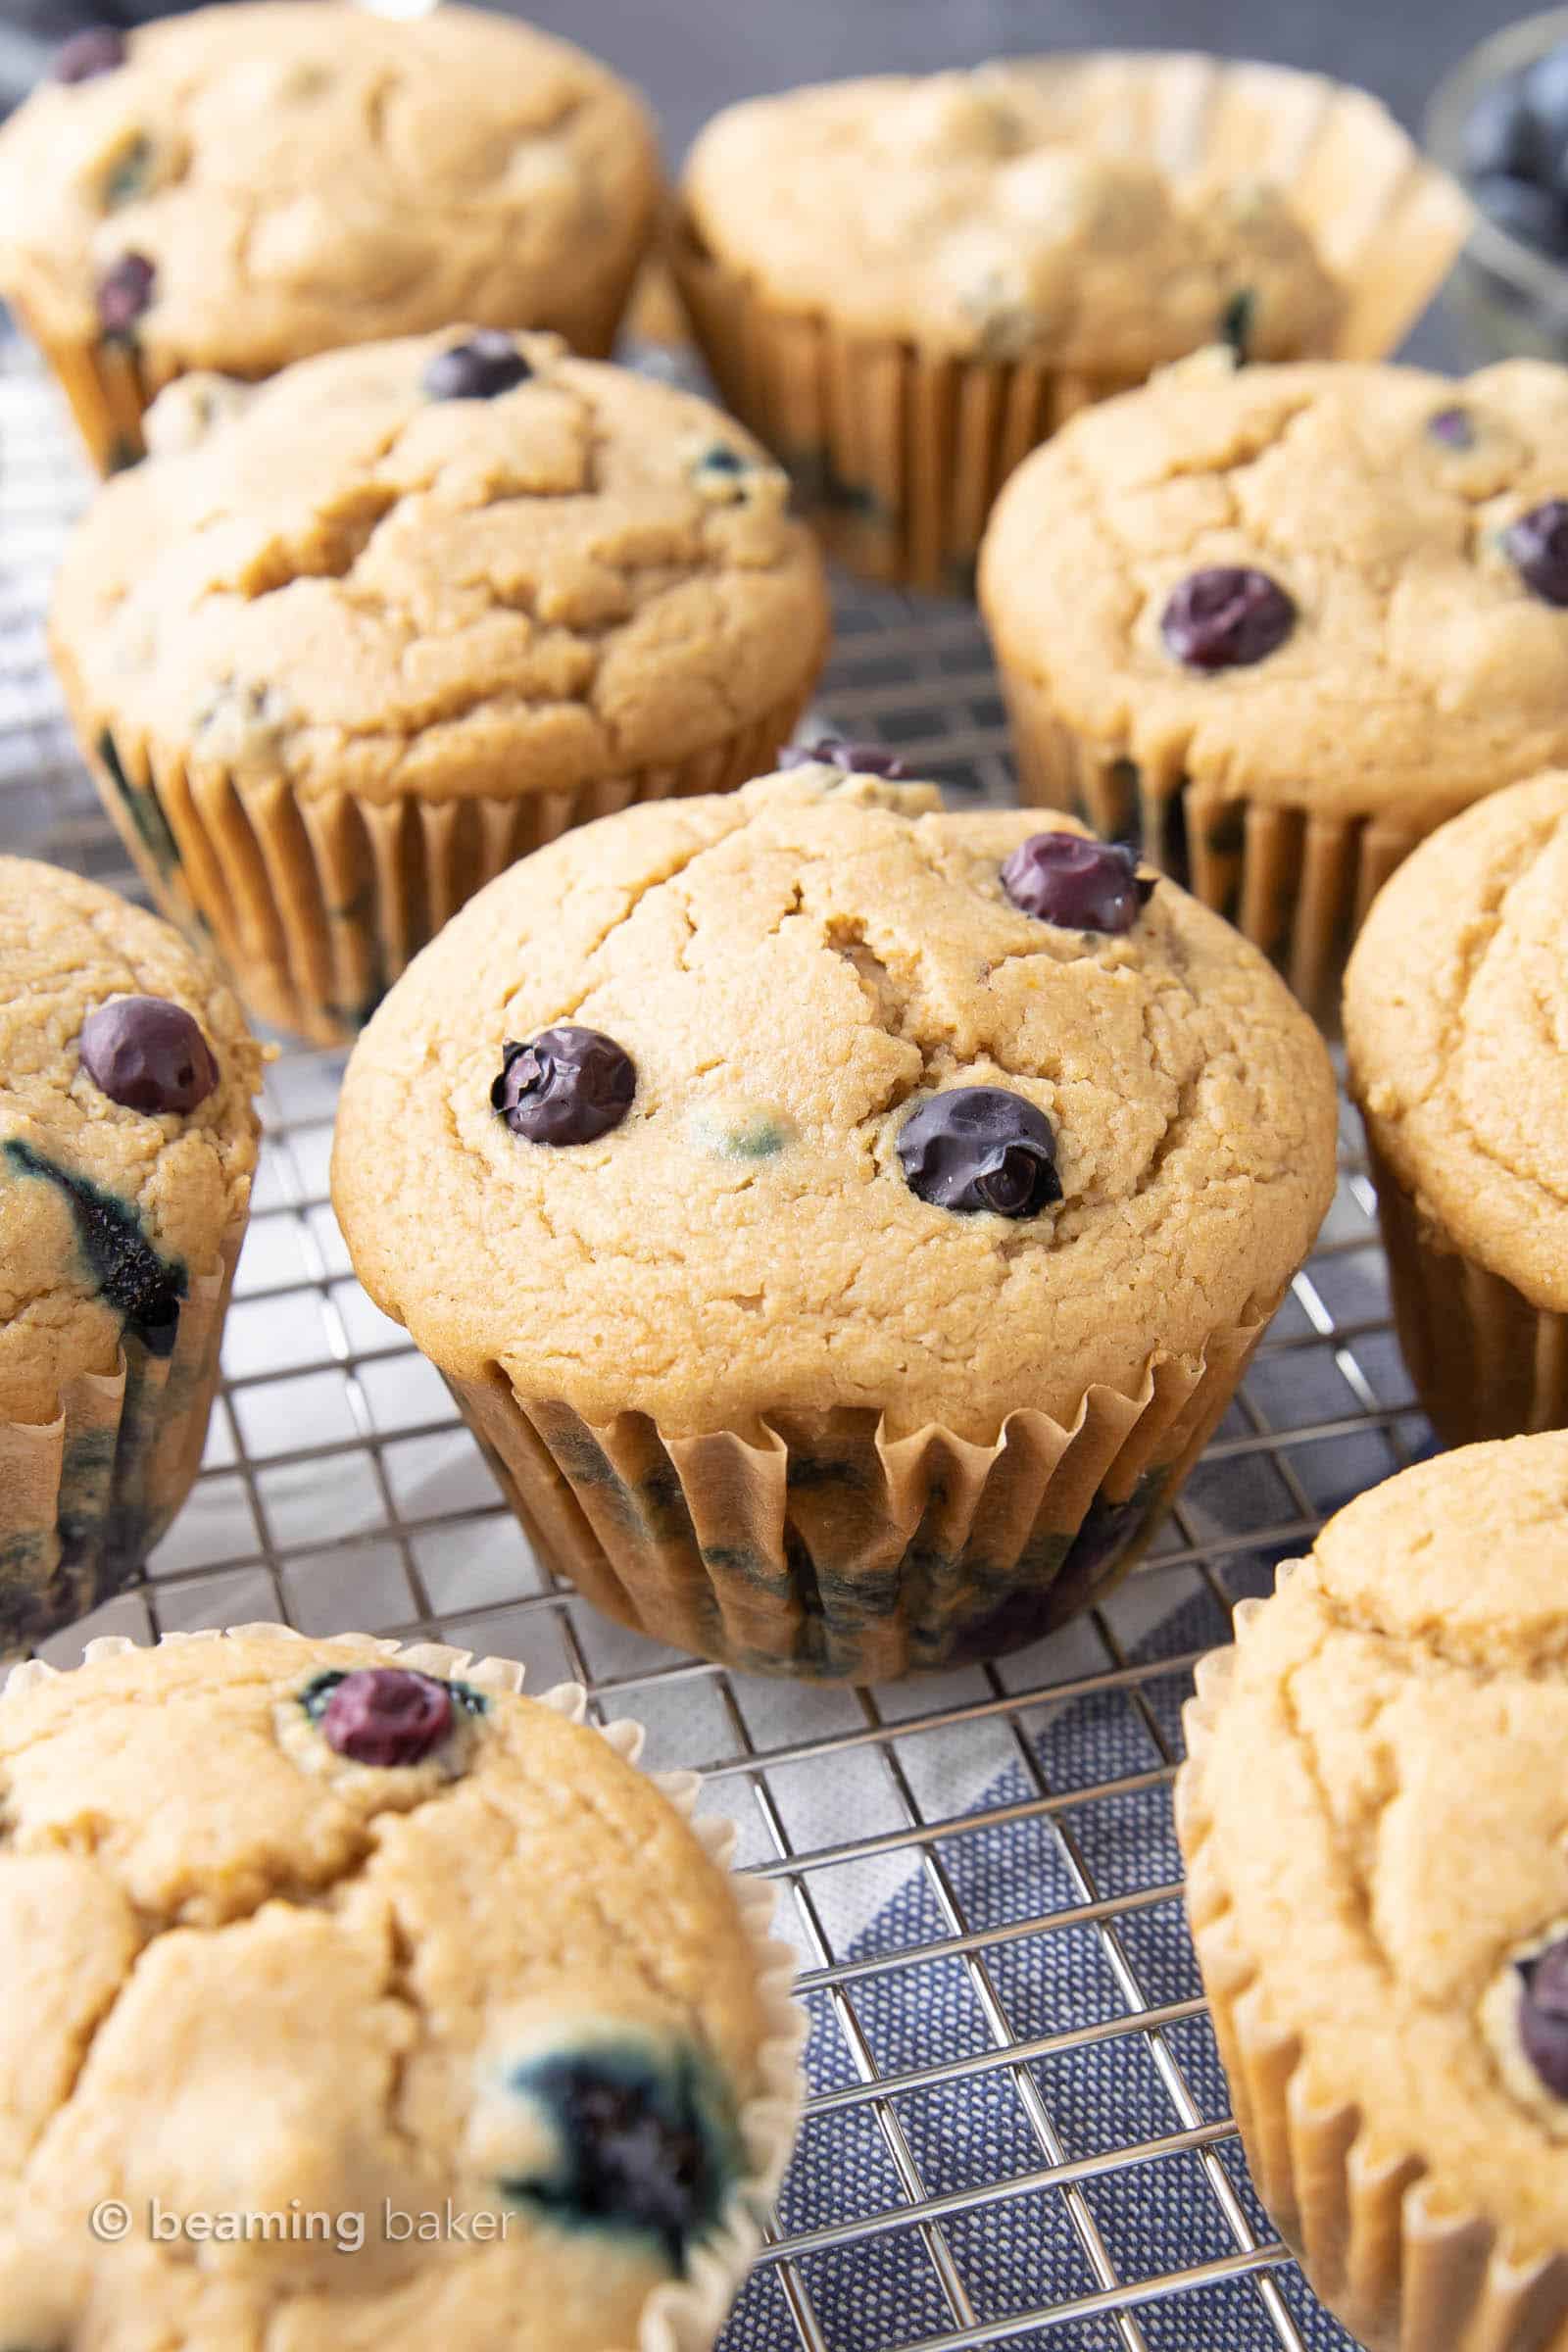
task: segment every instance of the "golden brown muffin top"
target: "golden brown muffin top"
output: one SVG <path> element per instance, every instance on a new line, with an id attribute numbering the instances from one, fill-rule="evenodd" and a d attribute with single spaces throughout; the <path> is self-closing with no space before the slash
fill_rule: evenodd
<path id="1" fill-rule="evenodd" d="M 324 0 L 261 0 L 159 21 L 127 34 L 121 66 L 74 84 L 44 82 L 0 133 L 0 281 L 46 342 L 89 343 L 99 336 L 98 282 L 129 253 L 154 266 L 152 296 L 134 330 L 157 380 L 178 368 L 216 368 L 258 376 L 318 349 L 436 327 L 455 319 L 555 328 L 572 338 L 605 313 L 608 289 L 626 282 L 654 218 L 661 176 L 653 128 L 638 97 L 584 52 L 526 25 L 457 5 L 403 23 Z"/>
<path id="2" fill-rule="evenodd" d="M 59 1413 L 61 1385 L 77 1373 L 112 1374 L 127 1331 L 160 1351 L 191 1279 L 218 1271 L 223 1244 L 244 1223 L 260 1132 L 251 1101 L 260 1083 L 262 1056 L 230 991 L 171 926 L 99 886 L 57 868 L 0 857 L 0 1421 L 44 1424 Z M 127 998 L 155 998 L 191 1015 L 218 1062 L 217 1084 L 188 1110 L 151 1111 L 112 1099 L 83 1063 L 83 1028 L 92 1015 Z"/>
<path id="3" fill-rule="evenodd" d="M 1092 1382 L 1136 1394 L 1152 1357 L 1200 1359 L 1208 1339 L 1269 1309 L 1309 1245 L 1333 1188 L 1333 1079 L 1320 1038 L 1265 962 L 1222 921 L 1162 881 L 1120 935 L 1039 919 L 1006 895 L 1002 865 L 1042 828 L 1038 812 L 943 813 L 937 794 L 810 764 L 726 796 L 638 808 L 562 837 L 481 892 L 396 984 L 353 1054 L 339 1112 L 334 1196 L 357 1269 L 372 1295 L 448 1372 L 482 1379 L 497 1365 L 524 1398 L 564 1400 L 591 1421 L 641 1408 L 674 1434 L 753 1424 L 769 1409 L 871 1408 L 897 1437 L 935 1421 L 987 1444 L 1015 1406 L 1071 1420 Z M 911 1115 L 969 1088 L 996 1090 L 1013 1129 L 1043 1124 L 1060 1200 L 1033 1194 L 1023 1214 L 939 1204 L 900 1158 Z M 631 1061 L 631 1107 L 598 1139 L 558 1146 L 516 1134 L 491 1103 L 505 1052 L 558 1023 L 606 1034 Z"/>
<path id="4" fill-rule="evenodd" d="M 489 397 L 444 396 L 442 370 L 475 343 L 466 329 L 331 353 L 283 370 L 183 452 L 155 458 L 108 485 L 72 540 L 59 580 L 51 635 L 79 725 L 200 776 L 209 769 L 245 787 L 283 775 L 304 798 L 346 789 L 373 800 L 563 790 L 696 756 L 806 689 L 826 643 L 827 604 L 821 563 L 805 528 L 787 518 L 785 478 L 741 428 L 701 399 L 619 368 L 570 358 L 552 337 L 503 339 L 520 380 Z"/>

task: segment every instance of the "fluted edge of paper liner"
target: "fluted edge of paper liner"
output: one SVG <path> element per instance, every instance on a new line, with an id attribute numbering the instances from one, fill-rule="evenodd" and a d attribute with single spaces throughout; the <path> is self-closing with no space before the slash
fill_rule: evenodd
<path id="1" fill-rule="evenodd" d="M 736 1907 L 755 1958 L 765 2025 L 758 2055 L 759 2089 L 739 2109 L 739 2132 L 749 2170 L 732 2190 L 723 2221 L 692 2254 L 688 2276 L 657 2286 L 643 2308 L 633 2352 L 710 2352 L 762 2241 L 762 2231 L 795 2147 L 806 2097 L 802 2061 L 808 2026 L 804 2007 L 793 1994 L 796 1954 L 769 1933 L 778 1898 L 775 1886 L 734 1871 L 737 1831 L 730 1821 L 697 1816 L 700 1776 L 673 1770 L 646 1776 L 688 1825 L 710 1860 L 728 1874 Z M 385 1662 L 443 1677 L 462 1676 L 481 1690 L 519 1694 L 526 1675 L 523 1664 L 430 1642 L 408 1643 L 370 1636 L 308 1637 L 273 1620 L 220 1629 L 166 1633 L 157 1644 L 234 1638 L 274 1640 L 319 1650 L 340 1642 L 375 1650 Z M 541 1692 L 536 1703 L 598 1733 L 623 1761 L 636 1769 L 646 1740 L 645 1727 L 629 1717 L 602 1726 L 588 1722 L 588 1691 L 569 1682 Z M 66 1671 L 35 1658 L 13 1667 L 0 1688 L 0 1706 Z M 115 1635 L 86 1642 L 82 1664 L 146 1646 Z"/>
<path id="2" fill-rule="evenodd" d="M 1568 1315 L 1536 1306 L 1516 1286 L 1467 1252 L 1410 1194 L 1377 1146 L 1374 1120 L 1368 1120 L 1368 1163 L 1376 1191 L 1398 1342 L 1422 1408 L 1446 1446 L 1459 1446 L 1568 1427 Z"/>
<path id="3" fill-rule="evenodd" d="M 1198 1357 L 1152 1356 L 1134 1395 L 1092 1384 L 1067 1424 L 1028 1407 L 1007 1414 L 994 1442 L 980 1445 L 937 1424 L 895 1440 L 871 1411 L 809 1416 L 767 1410 L 751 1429 L 668 1437 L 643 1412 L 593 1425 L 561 1402 L 521 1398 L 499 1366 L 485 1379 L 446 1378 L 537 1551 L 598 1608 L 655 1638 L 744 1670 L 870 1683 L 1002 1653 L 1037 1639 L 1101 1597 L 1141 1552 L 1230 1400 L 1278 1298 L 1262 1315 L 1213 1333 Z M 1067 1553 L 1095 1502 L 1130 1513 L 1111 1549 L 1072 1562 Z"/>
<path id="4" fill-rule="evenodd" d="M 220 1373 L 221 1336 L 249 1208 L 220 1237 L 215 1269 L 191 1278 L 172 1351 L 166 1359 L 122 1346 L 113 1374 L 78 1374 L 64 1384 L 59 1413 L 47 1423 L 0 1423 L 0 1661 L 79 1618 L 126 1586 L 172 1520 L 195 1482 Z"/>
<path id="5" fill-rule="evenodd" d="M 1148 373 L 1059 368 L 1045 354 L 1001 361 L 922 349 L 914 339 L 840 334 L 828 315 L 771 306 L 744 272 L 710 252 L 676 203 L 664 247 L 693 329 L 727 405 L 795 471 L 814 525 L 834 556 L 870 578 L 966 594 L 988 512 L 1009 471 L 1080 409 L 1132 388 Z M 1072 76 L 1104 123 L 1098 145 L 1158 161 L 1179 177 L 1233 164 L 1239 174 L 1265 163 L 1342 286 L 1346 304 L 1330 340 L 1281 357 L 1377 360 L 1395 349 L 1437 291 L 1468 234 L 1471 207 L 1454 182 L 1424 157 L 1389 112 L 1367 93 L 1312 74 L 1188 54 L 1100 54 L 1054 61 L 1065 87 Z"/>
<path id="6" fill-rule="evenodd" d="M 1299 2033 L 1275 2012 L 1261 1968 L 1238 1936 L 1228 1887 L 1212 1844 L 1203 1782 L 1217 1719 L 1236 1662 L 1229 1648 L 1200 1660 L 1184 1716 L 1186 1756 L 1175 1786 L 1175 1826 L 1187 1873 L 1187 1913 L 1242 2143 L 1258 2195 L 1318 2297 L 1370 2352 L 1531 2352 L 1552 2340 L 1568 2312 L 1568 2257 L 1521 2260 L 1509 2251 L 1495 2218 L 1455 2210 L 1420 2151 L 1394 2147 L 1353 2102 L 1323 2095 Z M 1235 1611 L 1237 1647 L 1267 1600 L 1247 1599 Z M 1283 1587 L 1300 1563 L 1285 1562 L 1277 1573 Z"/>
<path id="7" fill-rule="evenodd" d="M 155 758 L 151 745 L 108 729 L 96 736 L 77 718 L 76 735 L 102 799 L 162 910 L 208 954 L 216 954 L 249 1009 L 262 1020 L 320 1045 L 349 1043 L 411 959 L 469 898 L 508 867 L 569 829 L 643 802 L 729 791 L 770 768 L 808 701 L 824 647 L 790 695 L 715 743 L 685 759 L 569 787 L 510 795 L 432 797 L 410 791 L 383 801 L 346 791 L 303 794 L 282 775 L 252 783 L 211 764 Z M 62 669 L 68 705 L 76 701 L 68 662 Z"/>

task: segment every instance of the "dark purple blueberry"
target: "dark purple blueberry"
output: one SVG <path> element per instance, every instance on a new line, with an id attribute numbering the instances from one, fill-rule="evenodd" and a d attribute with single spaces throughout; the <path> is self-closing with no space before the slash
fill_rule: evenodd
<path id="1" fill-rule="evenodd" d="M 1568 2098 L 1568 1938 L 1551 1944 L 1531 1959 L 1516 1964 L 1521 1985 L 1518 2024 L 1520 2038 L 1526 2056 L 1544 2085 L 1558 2097 Z"/>
<path id="2" fill-rule="evenodd" d="M 491 1088 L 491 1102 L 513 1132 L 533 1142 L 562 1146 L 594 1141 L 623 1121 L 636 1090 L 636 1068 L 631 1058 L 615 1041 L 593 1029 L 564 1025 L 549 1028 L 528 1044 L 505 1043 L 503 1069 Z"/>
<path id="3" fill-rule="evenodd" d="M 736 2139 L 731 2104 L 711 2066 L 686 2051 L 647 2049 L 630 2041 L 528 2060 L 510 2075 L 509 2089 L 547 2118 L 553 2147 L 529 2173 L 500 2182 L 507 2197 L 538 2207 L 561 2222 L 650 2235 L 660 2242 L 673 2271 L 684 2272 L 691 2247 L 717 2226 L 736 2175 Z"/>
<path id="4" fill-rule="evenodd" d="M 83 28 L 65 42 L 57 53 L 52 70 L 53 78 L 60 83 L 74 84 L 98 77 L 117 70 L 125 62 L 127 46 L 123 33 L 112 25 L 100 24 Z"/>
<path id="5" fill-rule="evenodd" d="M 1568 500 L 1555 499 L 1544 502 L 1519 517 L 1503 535 L 1503 548 L 1527 585 L 1543 600 L 1555 607 L 1568 607 Z"/>
<path id="6" fill-rule="evenodd" d="M 1257 663 L 1278 649 L 1292 633 L 1297 609 L 1285 590 L 1260 570 L 1230 565 L 1202 569 L 1182 581 L 1171 594 L 1161 618 L 1161 634 L 1168 651 L 1186 665 L 1206 670 Z"/>
<path id="7" fill-rule="evenodd" d="M 1524 76 L 1511 74 L 1482 90 L 1467 116 L 1463 132 L 1464 169 L 1473 180 L 1498 175 L 1529 178 L 1537 170 L 1543 154 L 1540 126 L 1526 94 Z"/>
<path id="8" fill-rule="evenodd" d="M 1432 414 L 1427 419 L 1426 430 L 1429 437 L 1445 447 L 1459 451 L 1468 451 L 1474 448 L 1476 440 L 1475 424 L 1470 412 L 1462 406 L 1450 405 Z"/>
<path id="9" fill-rule="evenodd" d="M 217 1088 L 220 1066 L 198 1023 L 185 1008 L 159 998 L 139 996 L 117 999 L 94 1009 L 82 1024 L 79 1048 L 81 1065 L 98 1089 L 121 1105 L 146 1113 L 185 1113 L 197 1107 Z"/>
<path id="10" fill-rule="evenodd" d="M 155 264 L 139 253 L 127 252 L 115 261 L 99 279 L 96 291 L 97 313 L 105 333 L 111 336 L 126 336 L 151 305 L 156 279 Z"/>
<path id="11" fill-rule="evenodd" d="M 1121 935 L 1131 929 L 1154 889 L 1154 879 L 1139 877 L 1136 855 L 1128 849 L 1062 830 L 1031 835 L 1006 860 L 1000 873 L 1006 896 L 1022 912 L 1060 927 Z"/>
<path id="12" fill-rule="evenodd" d="M 1062 1197 L 1054 1160 L 1054 1139 L 1049 1122 L 1035 1104 L 1009 1091 L 986 1086 L 947 1090 L 929 1099 L 903 1125 L 896 1145 L 906 1182 L 920 1200 L 959 1213 L 987 1211 L 1014 1219 L 1029 1216 Z"/>
<path id="13" fill-rule="evenodd" d="M 508 332 L 482 328 L 467 339 L 439 353 L 426 365 L 422 380 L 425 394 L 433 400 L 490 400 L 530 379 L 535 370 Z"/>
<path id="14" fill-rule="evenodd" d="M 446 1684 L 409 1669 L 373 1668 L 349 1672 L 331 1690 L 317 1720 L 323 1737 L 334 1752 L 358 1763 L 385 1768 L 419 1763 L 449 1735 L 454 1719 L 453 1697 Z"/>
<path id="15" fill-rule="evenodd" d="M 1494 175 L 1472 182 L 1472 193 L 1479 210 L 1494 224 L 1539 250 L 1555 257 L 1568 256 L 1568 210 L 1559 196 L 1545 187 L 1508 176 Z"/>
<path id="16" fill-rule="evenodd" d="M 898 755 L 880 745 L 829 735 L 808 743 L 789 744 L 778 755 L 780 769 L 788 769 L 810 763 L 828 764 L 849 772 L 879 776 L 894 781 L 906 779 L 908 770 Z"/>

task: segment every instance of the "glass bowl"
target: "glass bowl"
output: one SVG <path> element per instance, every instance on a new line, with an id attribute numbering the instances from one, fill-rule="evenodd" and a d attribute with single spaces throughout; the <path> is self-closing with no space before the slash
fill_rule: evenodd
<path id="1" fill-rule="evenodd" d="M 1490 354 L 1568 360 L 1568 264 L 1548 256 L 1477 212 L 1470 238 L 1446 290 L 1446 298 Z M 1468 184 L 1464 132 L 1472 108 L 1485 90 L 1568 41 L 1568 8 L 1558 8 L 1514 24 L 1481 41 L 1443 80 L 1432 98 L 1424 127 L 1430 156 L 1463 186 Z"/>

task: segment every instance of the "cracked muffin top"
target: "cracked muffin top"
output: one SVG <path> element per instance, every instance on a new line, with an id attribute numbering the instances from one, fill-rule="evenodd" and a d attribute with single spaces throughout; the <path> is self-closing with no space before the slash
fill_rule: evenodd
<path id="1" fill-rule="evenodd" d="M 113 1374 L 124 1341 L 170 1354 L 191 1280 L 218 1271 L 223 1243 L 244 1221 L 257 1155 L 258 1124 L 252 1103 L 263 1058 L 230 992 L 171 926 L 99 886 L 45 864 L 0 857 L 0 1420 L 38 1425 L 57 1416 L 62 1383 L 78 1374 Z"/>
<path id="2" fill-rule="evenodd" d="M 946 815 L 933 786 L 905 788 L 818 761 L 723 796 L 630 809 L 550 844 L 484 890 L 414 963 L 371 1021 L 350 1063 L 336 1130 L 333 1196 L 361 1280 L 446 1372 L 477 1380 L 503 1373 L 525 1398 L 564 1400 L 590 1421 L 641 1408 L 672 1435 L 748 1425 L 773 1409 L 873 1408 L 899 1436 L 935 1421 L 988 1444 L 1014 1406 L 1071 1419 L 1091 1382 L 1136 1393 L 1152 1356 L 1198 1357 L 1211 1336 L 1270 1307 L 1305 1251 L 1333 1190 L 1334 1084 L 1322 1042 L 1258 954 L 1175 887 L 1138 876 L 1131 855 L 1016 810 Z"/>
<path id="3" fill-rule="evenodd" d="M 197 441 L 109 483 L 70 544 L 58 585 L 51 637 L 78 728 L 180 765 L 257 783 L 283 774 L 302 796 L 346 789 L 368 798 L 537 792 L 612 779 L 699 754 L 806 690 L 826 646 L 827 611 L 821 564 L 808 533 L 785 515 L 786 480 L 741 429 L 702 400 L 626 371 L 567 356 L 554 338 L 457 332 L 322 355 L 282 372 L 202 432 L 206 388 L 189 380 L 165 395 Z"/>
<path id="4" fill-rule="evenodd" d="M 1406 368 L 1311 365 L 1229 370 L 1203 357 L 1078 416 L 1013 474 L 993 514 L 981 560 L 981 600 L 1002 659 L 1040 687 L 1065 725 L 1162 776 L 1181 773 L 1251 799 L 1427 824 L 1491 790 L 1568 757 L 1568 371 L 1542 362 L 1510 362 L 1458 381 Z"/>
<path id="5" fill-rule="evenodd" d="M 1345 1025 L 1352 1085 L 1376 1146 L 1407 1193 L 1461 1248 L 1547 1311 L 1568 1312 L 1568 972 L 1563 964 L 1564 907 L 1568 903 L 1568 773 L 1556 772 L 1498 793 L 1451 821 L 1420 847 L 1383 889 L 1358 941 L 1346 977 Z"/>
<path id="6" fill-rule="evenodd" d="M 1424 1463 L 1360 1496 L 1325 1527 L 1309 1559 L 1284 1569 L 1276 1596 L 1239 1609 L 1237 1647 L 1208 1661 L 1188 1716 L 1190 1757 L 1177 1791 L 1191 1908 L 1206 1980 L 1223 1993 L 1235 2033 L 1283 2116 L 1314 2118 L 1324 2139 L 1337 2113 L 1356 2109 L 1350 2169 L 1369 2193 L 1419 2177 L 1433 2221 L 1487 2219 L 1498 2229 L 1497 2254 L 1527 2260 L 1568 2244 L 1568 2011 L 1563 2002 L 1568 1876 L 1561 1759 L 1568 1735 L 1568 1434 L 1474 1446 Z M 1286 2096 L 1284 2045 L 1300 2044 Z"/>
<path id="7" fill-rule="evenodd" d="M 519 24 L 457 6 L 406 23 L 314 0 L 213 8 L 105 37 L 79 79 L 44 83 L 0 132 L 0 283 L 44 342 L 71 344 L 132 328 L 155 382 L 182 368 L 215 368 L 260 376 L 314 351 L 472 319 L 484 324 L 548 327 L 601 350 L 654 220 L 661 179 L 653 128 L 636 95 L 577 48 Z M 61 71 L 76 72 L 74 43 Z"/>
<path id="8" fill-rule="evenodd" d="M 823 313 L 854 333 L 911 338 L 960 354 L 999 360 L 1049 355 L 1053 363 L 1136 374 L 1231 332 L 1260 356 L 1328 348 L 1343 306 L 1340 291 L 1281 195 L 1258 174 L 1200 178 L 1173 175 L 1117 147 L 1117 126 L 1098 127 L 1092 88 L 1052 61 L 987 64 L 971 71 L 844 81 L 750 101 L 722 112 L 696 141 L 682 182 L 687 225 L 699 242 L 781 309 Z"/>
<path id="9" fill-rule="evenodd" d="M 0 1915 L 14 1978 L 0 2019 L 0 2287 L 10 2340 L 125 2352 L 157 2340 L 223 2352 L 344 2352 L 460 2340 L 475 2352 L 632 2352 L 643 2325 L 688 2301 L 692 2261 L 732 2274 L 751 2242 L 744 2202 L 779 2164 L 791 2118 L 789 2015 L 756 1911 L 670 1798 L 629 1762 L 639 1742 L 583 1726 L 580 1691 L 524 1699 L 518 1667 L 351 1636 L 317 1642 L 266 1625 L 141 1649 L 97 1643 L 74 1674 L 21 1668 L 0 1707 Z"/>

